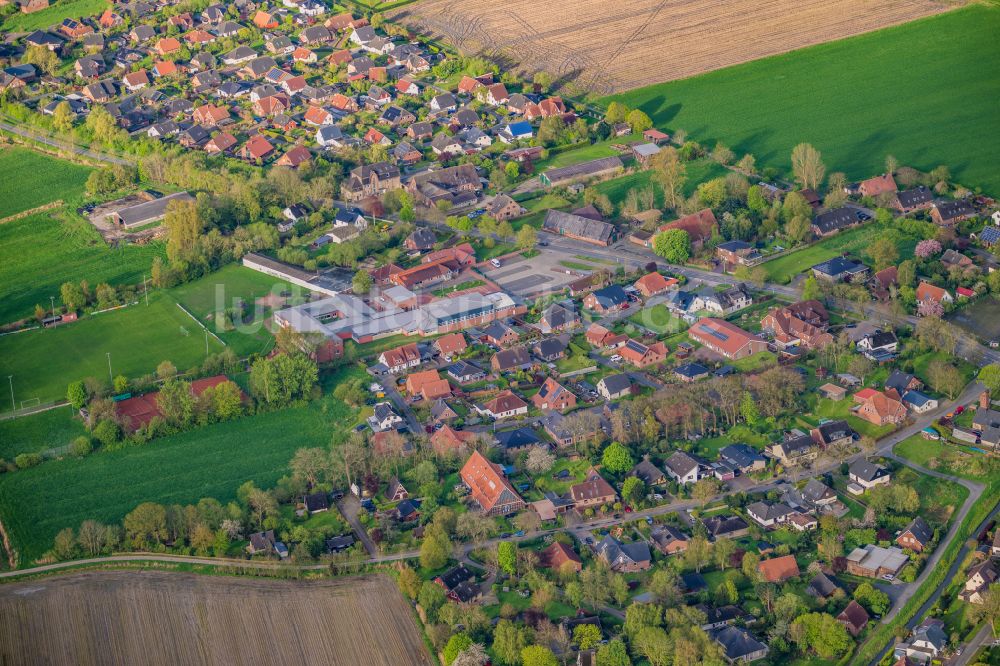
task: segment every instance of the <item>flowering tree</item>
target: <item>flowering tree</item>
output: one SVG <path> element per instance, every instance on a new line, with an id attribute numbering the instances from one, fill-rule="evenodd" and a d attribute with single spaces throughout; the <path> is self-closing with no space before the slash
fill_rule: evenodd
<path id="1" fill-rule="evenodd" d="M 941 318 L 944 314 L 944 309 L 941 303 L 933 300 L 924 300 L 919 302 L 918 307 L 918 314 L 922 317 L 930 317 Z"/>
<path id="2" fill-rule="evenodd" d="M 920 241 L 915 248 L 915 255 L 920 258 L 925 259 L 939 254 L 942 250 L 941 244 L 936 240 L 931 239 Z"/>

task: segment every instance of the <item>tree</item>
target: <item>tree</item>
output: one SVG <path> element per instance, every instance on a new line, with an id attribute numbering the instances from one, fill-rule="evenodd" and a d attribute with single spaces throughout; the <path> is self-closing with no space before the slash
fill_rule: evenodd
<path id="1" fill-rule="evenodd" d="M 710 544 L 704 536 L 696 535 L 689 540 L 687 548 L 684 553 L 684 560 L 688 567 L 694 568 L 697 573 L 708 563 L 710 552 Z"/>
<path id="2" fill-rule="evenodd" d="M 633 650 L 640 655 L 646 658 L 652 666 L 667 666 L 673 663 L 672 654 L 672 645 L 668 635 L 661 627 L 645 627 L 638 632 L 632 642 Z"/>
<path id="3" fill-rule="evenodd" d="M 792 634 L 796 642 L 803 651 L 813 650 L 821 659 L 831 659 L 847 651 L 851 645 L 851 639 L 844 625 L 839 622 L 831 615 L 824 613 L 808 613 L 799 617 L 792 622 Z"/>
<path id="4" fill-rule="evenodd" d="M 604 449 L 602 456 L 602 463 L 605 469 L 614 474 L 622 474 L 630 470 L 633 465 L 633 461 L 628 449 L 618 442 L 613 442 Z"/>
<path id="5" fill-rule="evenodd" d="M 168 203 L 164 220 L 164 225 L 167 231 L 167 256 L 172 265 L 186 261 L 190 261 L 204 229 L 204 224 L 195 201 L 181 200 L 176 200 Z"/>
<path id="6" fill-rule="evenodd" d="M 899 257 L 899 252 L 896 243 L 888 237 L 882 236 L 870 244 L 867 249 L 867 254 L 871 258 L 875 265 L 875 270 L 880 270 L 897 264 Z"/>
<path id="7" fill-rule="evenodd" d="M 726 178 L 717 178 L 701 183 L 697 186 L 696 193 L 699 202 L 704 206 L 710 208 L 717 208 L 723 204 L 726 200 L 727 195 L 726 182 Z"/>
<path id="8" fill-rule="evenodd" d="M 740 413 L 746 423 L 752 427 L 758 423 L 760 419 L 760 414 L 757 403 L 752 394 L 748 391 L 744 391 L 740 405 Z"/>
<path id="9" fill-rule="evenodd" d="M 890 175 L 894 174 L 899 167 L 899 163 L 896 157 L 890 154 L 885 157 L 885 165 L 886 173 Z"/>
<path id="10" fill-rule="evenodd" d="M 999 618 L 1000 620 L 1000 584 L 994 583 L 986 591 L 980 604 L 971 604 L 969 610 L 970 620 L 973 624 L 977 623 L 981 620 L 985 620 L 990 623 L 992 632 L 995 637 L 996 633 L 996 625 Z"/>
<path id="11" fill-rule="evenodd" d="M 794 243 L 800 243 L 807 239 L 811 230 L 811 222 L 809 216 L 797 215 L 786 222 L 784 229 L 784 233 L 789 240 Z"/>
<path id="12" fill-rule="evenodd" d="M 352 291 L 356 294 L 360 295 L 367 294 L 373 286 L 373 279 L 366 269 L 359 269 L 352 278 Z"/>
<path id="13" fill-rule="evenodd" d="M 442 528 L 431 525 L 426 529 L 424 539 L 420 549 L 420 565 L 426 569 L 434 570 L 443 567 L 447 562 L 451 552 L 451 545 L 450 540 Z"/>
<path id="14" fill-rule="evenodd" d="M 472 640 L 466 633 L 459 633 L 451 636 L 442 653 L 446 666 L 450 666 L 458 656 L 462 652 L 472 645 Z"/>
<path id="15" fill-rule="evenodd" d="M 63 561 L 71 559 L 77 554 L 77 540 L 72 528 L 67 527 L 59 531 L 54 539 L 53 554 L 57 560 Z"/>
<path id="16" fill-rule="evenodd" d="M 70 282 L 66 282 L 61 285 L 60 290 L 61 301 L 69 312 L 73 312 L 78 310 L 86 305 L 86 297 L 80 285 Z"/>
<path id="17" fill-rule="evenodd" d="M 121 436 L 121 429 L 117 422 L 111 419 L 103 419 L 95 426 L 92 432 L 94 438 L 98 440 L 103 446 L 108 447 L 118 442 Z"/>
<path id="18" fill-rule="evenodd" d="M 717 162 L 724 165 L 730 164 L 735 157 L 733 151 L 722 143 L 721 142 L 717 142 L 712 152 L 712 158 Z"/>
<path id="19" fill-rule="evenodd" d="M 500 663 L 509 666 L 515 666 L 518 662 L 522 651 L 526 646 L 527 642 L 524 630 L 516 626 L 509 620 L 504 619 L 499 621 L 494 630 L 492 650 Z"/>
<path id="20" fill-rule="evenodd" d="M 813 275 L 808 275 L 802 283 L 802 289 L 801 300 L 817 300 L 822 296 L 817 278 Z"/>
<path id="21" fill-rule="evenodd" d="M 535 446 L 528 452 L 525 462 L 525 469 L 531 473 L 536 475 L 545 473 L 554 465 L 556 458 L 547 448 L 540 446 Z"/>
<path id="22" fill-rule="evenodd" d="M 63 100 L 57 104 L 53 112 L 53 126 L 58 132 L 66 133 L 72 130 L 75 115 L 67 101 Z"/>
<path id="23" fill-rule="evenodd" d="M 704 504 L 720 492 L 721 488 L 721 484 L 717 479 L 710 477 L 705 477 L 696 482 L 693 486 L 691 492 L 692 498 Z"/>
<path id="24" fill-rule="evenodd" d="M 540 645 L 531 645 L 522 649 L 521 656 L 521 660 L 522 666 L 559 666 L 559 662 L 551 649 Z"/>
<path id="25" fill-rule="evenodd" d="M 517 555 L 518 551 L 517 546 L 514 542 L 508 541 L 501 541 L 497 546 L 497 563 L 500 569 L 510 575 L 515 575 L 517 568 Z"/>
<path id="26" fill-rule="evenodd" d="M 289 464 L 293 476 L 303 480 L 310 487 L 316 485 L 322 476 L 329 468 L 330 461 L 326 451 L 318 446 L 311 448 L 298 448 Z"/>
<path id="27" fill-rule="evenodd" d="M 624 121 L 629 111 L 627 107 L 620 102 L 614 101 L 609 104 L 605 114 L 605 120 L 608 124 L 613 125 Z"/>
<path id="28" fill-rule="evenodd" d="M 626 115 L 625 122 L 629 124 L 633 133 L 638 134 L 652 128 L 653 124 L 648 115 L 639 109 L 633 109 Z"/>
<path id="29" fill-rule="evenodd" d="M 854 599 L 868 610 L 876 615 L 884 615 L 888 610 L 891 604 L 888 595 L 884 592 L 876 588 L 869 582 L 865 581 L 856 587 L 853 595 Z"/>
<path id="30" fill-rule="evenodd" d="M 103 552 L 107 542 L 106 540 L 108 528 L 104 525 L 96 521 L 90 520 L 86 520 L 81 523 L 77 537 L 79 545 L 84 552 L 90 556 L 95 556 L 99 555 Z"/>
<path id="31" fill-rule="evenodd" d="M 85 436 L 79 436 L 72 441 L 70 445 L 70 450 L 71 454 L 77 457 L 84 457 L 93 451 L 93 446 L 90 439 Z"/>
<path id="32" fill-rule="evenodd" d="M 942 246 L 939 241 L 932 239 L 919 241 L 914 249 L 914 255 L 919 258 L 926 259 L 937 255 L 942 252 Z"/>
<path id="33" fill-rule="evenodd" d="M 167 538 L 166 509 L 162 505 L 150 502 L 146 502 L 139 505 L 131 512 L 124 517 L 123 524 L 127 538 L 137 547 L 144 548 L 161 543 Z"/>
<path id="34" fill-rule="evenodd" d="M 531 226 L 526 224 L 518 230 L 516 237 L 516 243 L 519 248 L 526 249 L 534 247 L 537 242 L 537 231 Z"/>
<path id="35" fill-rule="evenodd" d="M 916 281 L 916 267 L 914 262 L 908 259 L 901 262 L 900 263 L 897 268 L 897 282 L 902 287 L 912 287 Z"/>
<path id="36" fill-rule="evenodd" d="M 714 561 L 720 570 L 726 570 L 730 564 L 730 560 L 737 549 L 736 543 L 732 539 L 721 537 L 716 540 L 712 549 Z"/>
<path id="37" fill-rule="evenodd" d="M 791 159 L 793 173 L 796 179 L 805 188 L 818 189 L 823 180 L 825 173 L 825 166 L 822 161 L 820 152 L 809 143 L 801 143 L 793 148 Z"/>
<path id="38" fill-rule="evenodd" d="M 439 585 L 431 581 L 424 581 L 421 586 L 417 599 L 418 603 L 432 621 L 436 620 L 438 610 L 445 604 L 447 599 L 445 590 Z"/>
<path id="39" fill-rule="evenodd" d="M 238 385 L 231 381 L 225 381 L 215 386 L 211 394 L 212 402 L 212 409 L 214 410 L 216 418 L 222 421 L 229 420 L 239 415 L 243 412 L 243 395 Z"/>
<path id="40" fill-rule="evenodd" d="M 928 364 L 927 373 L 927 377 L 930 385 L 936 390 L 947 394 L 950 399 L 954 399 L 961 391 L 965 383 L 964 377 L 959 369 L 946 360 L 942 359 L 935 359 Z"/>
<path id="41" fill-rule="evenodd" d="M 602 639 L 601 631 L 596 625 L 590 624 L 579 624 L 574 628 L 573 635 L 573 640 L 578 646 L 580 650 L 588 650 L 599 644 Z"/>
<path id="42" fill-rule="evenodd" d="M 691 255 L 691 243 L 689 234 L 684 229 L 669 229 L 656 235 L 653 240 L 653 251 L 671 263 L 683 265 Z"/>
<path id="43" fill-rule="evenodd" d="M 405 564 L 400 564 L 397 582 L 400 591 L 410 599 L 415 600 L 420 591 L 421 581 L 418 575 L 412 568 Z"/>
<path id="44" fill-rule="evenodd" d="M 161 380 L 167 380 L 177 375 L 177 368 L 168 360 L 164 360 L 157 366 L 156 371 L 157 378 Z"/>
<path id="45" fill-rule="evenodd" d="M 597 666 L 633 666 L 625 645 L 621 639 L 615 638 L 599 648 L 596 654 L 596 660 Z"/>
<path id="46" fill-rule="evenodd" d="M 165 381 L 156 397 L 157 406 L 167 423 L 176 427 L 186 427 L 192 422 L 194 414 L 195 400 L 189 383 L 176 378 Z"/>
<path id="47" fill-rule="evenodd" d="M 623 484 L 621 493 L 622 499 L 630 504 L 634 504 L 642 500 L 645 495 L 645 485 L 641 478 L 633 476 L 626 478 Z"/>
<path id="48" fill-rule="evenodd" d="M 74 410 L 79 410 L 86 404 L 87 398 L 87 394 L 84 383 L 83 381 L 80 380 L 69 383 L 67 390 L 67 400 Z"/>
<path id="49" fill-rule="evenodd" d="M 676 209 L 684 197 L 684 186 L 686 179 L 686 166 L 681 160 L 678 152 L 675 148 L 668 146 L 656 153 L 650 160 L 650 166 L 653 171 L 653 178 L 662 188 L 664 195 L 664 205 L 672 209 Z"/>
<path id="50" fill-rule="evenodd" d="M 994 363 L 985 366 L 978 372 L 978 378 L 994 396 L 1000 394 L 1000 365 Z"/>

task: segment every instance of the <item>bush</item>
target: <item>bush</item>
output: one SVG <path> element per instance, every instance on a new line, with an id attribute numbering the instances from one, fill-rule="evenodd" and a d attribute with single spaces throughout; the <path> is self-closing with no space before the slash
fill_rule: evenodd
<path id="1" fill-rule="evenodd" d="M 38 465 L 42 462 L 42 455 L 35 453 L 23 453 L 15 456 L 15 463 L 19 469 L 24 469 Z"/>
<path id="2" fill-rule="evenodd" d="M 104 447 L 108 447 L 118 442 L 121 434 L 120 428 L 118 424 L 110 419 L 106 419 L 97 424 L 92 432 L 94 436 Z"/>
<path id="3" fill-rule="evenodd" d="M 73 440 L 70 445 L 70 452 L 77 457 L 84 457 L 93 451 L 93 445 L 89 438 L 81 436 Z"/>

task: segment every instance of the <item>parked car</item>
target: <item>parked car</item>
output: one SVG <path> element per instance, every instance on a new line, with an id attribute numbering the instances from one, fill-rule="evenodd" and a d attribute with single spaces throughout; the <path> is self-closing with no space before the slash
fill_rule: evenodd
<path id="1" fill-rule="evenodd" d="M 496 268 L 500 268 L 501 267 L 501 263 L 499 259 L 495 258 L 494 258 L 490 260 L 491 265 Z"/>

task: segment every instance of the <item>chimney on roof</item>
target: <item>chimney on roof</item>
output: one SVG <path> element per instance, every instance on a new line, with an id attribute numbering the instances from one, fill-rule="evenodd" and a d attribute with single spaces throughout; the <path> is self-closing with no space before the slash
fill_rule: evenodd
<path id="1" fill-rule="evenodd" d="M 986 409 L 990 408 L 991 404 L 991 398 L 990 391 L 987 389 L 982 392 L 979 397 L 979 405 L 981 409 Z"/>

